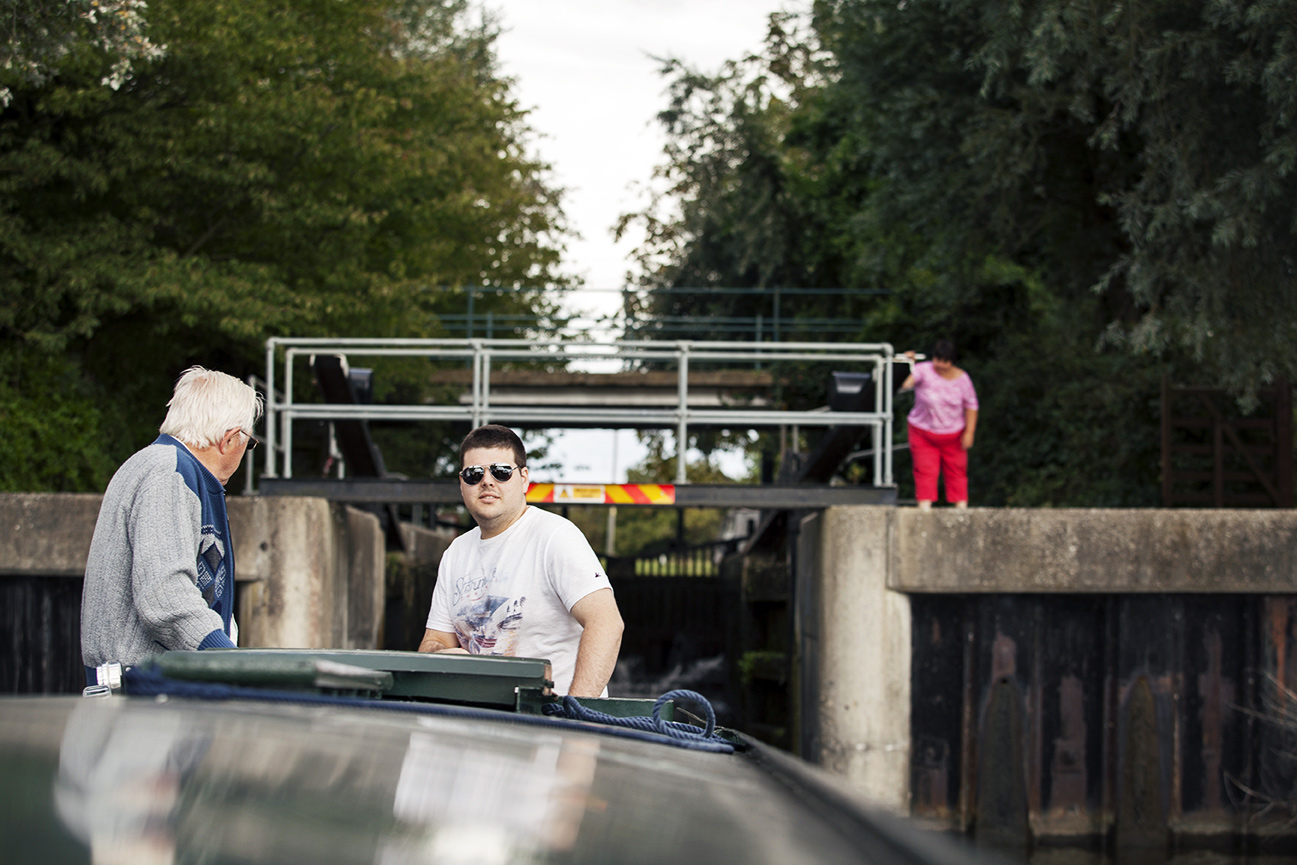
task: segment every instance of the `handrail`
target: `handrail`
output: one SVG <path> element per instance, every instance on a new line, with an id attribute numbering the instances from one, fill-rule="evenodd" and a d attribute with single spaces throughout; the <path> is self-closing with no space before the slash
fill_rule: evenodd
<path id="1" fill-rule="evenodd" d="M 464 421 L 475 427 L 489 422 L 539 424 L 556 427 L 597 423 L 611 427 L 630 426 L 674 429 L 677 443 L 677 484 L 687 484 L 683 452 L 691 425 L 754 428 L 785 425 L 826 427 L 852 424 L 869 427 L 873 440 L 875 486 L 892 486 L 892 361 L 897 357 L 890 343 L 850 343 L 632 340 L 592 343 L 566 340 L 272 337 L 266 341 L 266 477 L 292 478 L 292 436 L 294 419 L 368 419 Z M 347 405 L 298 402 L 293 395 L 292 372 L 296 358 L 328 353 L 355 356 L 417 356 L 437 360 L 467 360 L 473 369 L 471 397 L 467 405 Z M 832 362 L 871 368 L 875 390 L 874 412 L 785 411 L 748 406 L 690 408 L 690 370 L 702 365 L 725 363 L 760 365 L 782 361 Z M 673 408 L 517 406 L 492 404 L 492 364 L 521 361 L 600 367 L 613 363 L 622 368 L 648 362 L 677 367 L 676 401 Z M 276 363 L 282 363 L 282 397 L 276 389 Z"/>
<path id="2" fill-rule="evenodd" d="M 243 463 L 244 471 L 244 495 L 251 495 L 254 491 L 255 459 L 255 448 L 246 448 Z M 245 377 L 246 383 L 255 390 L 259 391 L 263 394 L 270 394 L 272 390 L 263 379 L 254 374 Z M 274 399 L 268 396 L 264 398 L 264 404 L 268 406 Z M 267 444 L 267 452 L 274 449 L 275 445 L 272 441 Z"/>

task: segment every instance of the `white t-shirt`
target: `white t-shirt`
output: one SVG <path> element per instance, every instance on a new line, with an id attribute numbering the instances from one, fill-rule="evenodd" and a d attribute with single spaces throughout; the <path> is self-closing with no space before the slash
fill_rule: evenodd
<path id="1" fill-rule="evenodd" d="M 478 527 L 455 539 L 442 556 L 426 628 L 457 634 L 460 646 L 471 653 L 548 659 L 551 663 L 556 694 L 566 694 L 571 686 L 582 628 L 569 612 L 576 603 L 593 591 L 611 588 L 608 577 L 585 537 L 575 525 L 559 515 L 529 506 L 516 522 L 501 534 L 483 541 Z"/>

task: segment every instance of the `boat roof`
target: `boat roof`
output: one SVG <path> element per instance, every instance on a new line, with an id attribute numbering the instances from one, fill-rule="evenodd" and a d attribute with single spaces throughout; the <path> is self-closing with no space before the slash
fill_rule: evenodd
<path id="1" fill-rule="evenodd" d="M 729 753 L 673 747 L 655 740 L 611 734 L 611 726 L 496 709 L 427 706 L 418 711 L 396 711 L 349 697 L 309 700 L 161 695 L 144 696 L 3 698 L 0 704 L 0 836 L 19 860 L 48 862 L 385 863 L 470 860 L 479 865 L 519 862 L 746 862 L 956 862 L 966 857 L 962 850 L 870 810 L 829 777 L 794 759 L 733 733 L 738 748 Z"/>

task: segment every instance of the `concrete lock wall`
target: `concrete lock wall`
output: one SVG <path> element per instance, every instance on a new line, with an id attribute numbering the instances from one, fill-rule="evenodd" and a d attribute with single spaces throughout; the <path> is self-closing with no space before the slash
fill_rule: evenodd
<path id="1" fill-rule="evenodd" d="M 940 635 L 953 646 L 974 639 L 979 615 L 996 631 L 995 616 L 1006 615 L 1005 632 L 978 635 L 1003 643 L 1022 612 L 1056 597 L 1069 609 L 1078 605 L 1062 596 L 1090 596 L 1112 613 L 1100 631 L 1085 637 L 1098 645 L 1159 639 L 1171 646 L 1136 647 L 1132 680 L 1139 678 L 1144 655 L 1174 667 L 1218 639 L 1209 622 L 1202 638 L 1187 636 L 1197 624 L 1184 617 L 1184 609 L 1211 608 L 1213 595 L 1232 610 L 1258 604 L 1265 626 L 1239 638 L 1259 646 L 1258 664 L 1279 663 L 1290 654 L 1284 635 L 1297 592 L 1297 511 L 1026 509 L 931 510 L 853 507 L 828 509 L 804 522 L 799 560 L 811 573 L 798 575 L 798 607 L 808 600 L 815 609 L 798 609 L 800 668 L 811 680 L 801 693 L 818 695 L 813 716 L 806 719 L 809 756 L 840 775 L 874 802 L 902 813 L 910 811 L 912 774 L 928 771 L 915 762 L 911 713 L 924 695 L 912 694 L 915 615 L 919 601 L 961 606 L 969 633 Z M 1182 695 L 1176 688 L 1199 688 L 1197 672 L 1167 670 L 1147 677 L 1171 706 L 1188 699 L 1205 701 L 1207 716 L 1231 708 L 1212 706 L 1207 692 Z M 1186 635 L 1144 634 L 1165 605 L 1169 632 L 1183 626 Z M 1188 758 L 1164 743 L 1163 770 Z M 1126 704 L 1112 703 L 1113 724 L 1124 728 Z M 975 728 L 987 707 L 974 705 L 963 710 Z M 1121 681 L 1093 687 L 1116 687 L 1111 700 L 1126 700 Z M 1202 795 L 1210 799 L 1220 778 L 1210 777 Z M 1075 620 L 1058 639 L 1078 639 Z M 1091 827 L 1100 832 L 1107 817 L 1098 815 Z M 1143 612 L 1126 622 L 1130 603 Z M 1121 647 L 1107 649 L 1121 667 Z M 1102 795 L 1099 809 L 1117 808 Z M 1176 660 L 1176 644 L 1187 654 Z"/>
<path id="2" fill-rule="evenodd" d="M 381 647 L 385 593 L 384 574 L 385 540 L 376 515 L 314 498 L 242 497 L 229 499 L 231 530 L 235 543 L 236 575 L 240 584 L 239 617 L 241 633 L 240 644 L 249 647 L 293 647 L 369 649 Z"/>
<path id="3" fill-rule="evenodd" d="M 1289 593 L 1297 588 L 1297 510 L 1054 509 L 941 509 L 925 512 L 903 508 L 896 513 L 893 562 L 887 587 L 902 592 L 1069 592 Z"/>
<path id="4" fill-rule="evenodd" d="M 377 516 L 357 509 L 310 498 L 231 497 L 228 501 L 238 581 L 240 645 L 254 647 L 378 648 L 381 644 L 384 603 L 384 539 Z M 31 584 L 33 578 L 82 578 L 101 498 L 98 494 L 0 494 L 0 581 Z"/>
<path id="5" fill-rule="evenodd" d="M 807 757 L 842 777 L 873 803 L 903 814 L 908 805 L 910 742 L 910 615 L 907 595 L 889 588 L 896 508 L 877 506 L 831 508 L 804 521 L 801 535 L 816 547 L 798 555 L 812 560 L 813 575 L 798 582 L 798 623 L 808 616 L 816 639 L 803 663 L 813 667 L 806 694 L 814 700 L 814 740 Z M 802 603 L 813 596 L 813 610 Z"/>
<path id="6" fill-rule="evenodd" d="M 83 577 L 90 542 L 102 497 L 98 494 L 0 494 L 0 574 L 61 577 Z"/>

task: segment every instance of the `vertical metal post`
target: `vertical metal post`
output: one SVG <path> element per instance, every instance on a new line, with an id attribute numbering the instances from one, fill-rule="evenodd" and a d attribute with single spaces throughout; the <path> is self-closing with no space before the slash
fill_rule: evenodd
<path id="1" fill-rule="evenodd" d="M 255 470 L 255 449 L 248 446 L 245 450 L 244 466 L 245 474 L 243 495 L 250 495 L 254 493 L 253 485 L 253 481 Z M 256 376 L 250 374 L 245 380 L 247 384 L 255 389 Z"/>
<path id="2" fill-rule="evenodd" d="M 274 367 L 276 338 L 272 337 L 266 340 L 266 386 L 265 409 L 267 444 L 265 477 L 276 477 L 276 458 L 277 436 L 276 424 L 277 416 L 277 408 L 275 400 L 275 382 Z"/>
<path id="3" fill-rule="evenodd" d="M 480 341 L 472 341 L 472 347 L 473 351 L 471 364 L 473 379 L 472 388 L 471 422 L 474 429 L 482 425 L 482 374 L 481 365 L 482 361 Z"/>
<path id="4" fill-rule="evenodd" d="M 883 400 L 880 404 L 885 406 L 886 417 L 884 423 L 884 444 L 886 448 L 884 475 L 884 486 L 894 486 L 894 448 L 893 444 L 894 428 L 894 395 L 895 391 L 893 353 L 890 345 L 888 344 L 884 360 L 883 381 Z"/>
<path id="5" fill-rule="evenodd" d="M 677 451 L 676 484 L 687 484 L 686 462 L 687 458 L 687 422 L 689 342 L 679 342 L 677 351 L 678 363 Z"/>
<path id="6" fill-rule="evenodd" d="M 1213 411 L 1212 424 L 1213 476 L 1213 507 L 1218 508 L 1224 508 L 1224 452 L 1223 419 Z"/>
<path id="7" fill-rule="evenodd" d="M 293 391 L 292 364 L 295 353 L 294 349 L 290 348 L 286 350 L 285 371 L 285 394 L 284 407 L 281 416 L 284 445 L 283 478 L 292 478 L 292 417 Z"/>
<path id="8" fill-rule="evenodd" d="M 1293 461 L 1293 410 L 1292 387 L 1286 377 L 1279 377 L 1275 383 L 1275 425 L 1276 453 L 1275 457 L 1276 475 L 1275 487 L 1279 494 L 1276 506 L 1282 508 L 1292 508 L 1294 496 Z"/>
<path id="9" fill-rule="evenodd" d="M 780 342 L 780 301 L 781 297 L 779 287 L 774 288 L 773 303 L 773 338 L 776 343 Z"/>
<path id="10" fill-rule="evenodd" d="M 617 509 L 615 505 L 608 508 L 606 520 L 605 554 L 610 558 L 616 556 L 616 531 Z M 617 470 L 619 430 L 613 430 L 612 437 L 611 483 L 619 483 L 619 475 Z"/>
<path id="11" fill-rule="evenodd" d="M 873 482 L 875 486 L 885 485 L 883 480 L 885 459 L 884 450 L 890 447 L 890 440 L 884 442 L 883 435 L 883 425 L 879 420 L 871 425 L 872 443 L 874 454 L 874 467 Z M 871 377 L 875 390 L 875 395 L 873 404 L 875 412 L 886 411 L 883 403 L 884 375 L 882 361 L 874 360 L 874 373 Z"/>
<path id="12" fill-rule="evenodd" d="M 882 486 L 884 443 L 882 437 L 882 425 L 878 422 L 873 422 L 871 426 L 871 434 L 873 454 L 873 481 L 876 486 Z"/>
<path id="13" fill-rule="evenodd" d="M 466 288 L 468 294 L 468 298 L 466 324 L 466 337 L 471 340 L 474 335 L 473 321 L 474 313 L 474 286 L 470 284 Z"/>
<path id="14" fill-rule="evenodd" d="M 482 347 L 482 398 L 481 419 L 478 425 L 489 423 L 490 413 L 490 389 L 491 357 L 489 349 Z"/>
<path id="15" fill-rule="evenodd" d="M 1161 433 L 1162 507 L 1167 508 L 1172 507 L 1173 489 L 1173 483 L 1171 449 L 1172 411 L 1171 390 L 1168 374 L 1164 372 L 1161 378 Z"/>

